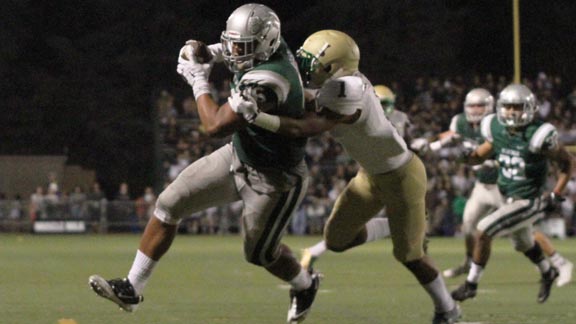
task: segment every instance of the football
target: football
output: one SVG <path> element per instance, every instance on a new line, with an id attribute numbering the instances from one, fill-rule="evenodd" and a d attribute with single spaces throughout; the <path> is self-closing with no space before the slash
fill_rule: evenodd
<path id="1" fill-rule="evenodd" d="M 181 56 L 185 59 L 189 59 L 193 56 L 198 63 L 208 63 L 212 59 L 212 55 L 209 50 L 206 44 L 200 41 L 192 40 L 186 42 L 186 44 L 181 51 Z"/>

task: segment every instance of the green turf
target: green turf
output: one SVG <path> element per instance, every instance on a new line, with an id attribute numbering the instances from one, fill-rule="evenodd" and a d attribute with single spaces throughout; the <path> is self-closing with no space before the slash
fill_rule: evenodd
<path id="1" fill-rule="evenodd" d="M 136 313 L 130 314 L 117 310 L 112 303 L 98 297 L 87 287 L 87 276 L 96 273 L 108 277 L 125 276 L 132 262 L 139 239 L 138 235 L 73 235 L 65 236 L 43 235 L 39 236 L 2 234 L 0 238 L 0 322 L 8 324 L 49 324 L 66 323 L 89 324 L 106 323 L 137 324 L 206 323 L 263 324 L 284 323 L 288 304 L 288 288 L 261 269 L 243 262 L 241 240 L 238 236 L 216 237 L 181 235 L 157 268 L 145 292 L 146 299 Z M 357 248 L 340 255 L 329 253 L 316 265 L 325 275 L 314 308 L 306 323 L 316 324 L 387 323 L 397 324 L 430 323 L 433 310 L 431 301 L 411 275 L 393 259 L 389 239 Z M 481 281 L 479 297 L 463 304 L 464 322 L 479 323 L 535 323 L 576 323 L 576 292 L 574 284 L 555 290 L 545 305 L 536 304 L 538 273 L 525 257 L 513 251 L 508 239 L 495 241 L 491 262 Z M 441 269 L 462 261 L 462 240 L 432 238 L 430 253 Z M 567 257 L 576 260 L 575 240 L 555 240 L 556 248 Z M 285 241 L 296 251 L 315 242 L 319 237 L 287 237 Z M 448 287 L 453 290 L 464 278 L 447 280 Z"/>

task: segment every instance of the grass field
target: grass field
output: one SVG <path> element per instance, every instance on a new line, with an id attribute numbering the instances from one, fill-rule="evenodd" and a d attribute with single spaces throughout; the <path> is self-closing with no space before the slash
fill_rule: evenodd
<path id="1" fill-rule="evenodd" d="M 111 303 L 95 295 L 88 287 L 87 277 L 95 273 L 108 277 L 125 276 L 132 262 L 139 239 L 138 235 L 94 235 L 44 236 L 1 234 L 0 239 L 0 324 L 109 324 L 232 323 L 237 324 L 260 323 L 265 324 L 284 323 L 288 304 L 288 287 L 260 269 L 243 261 L 240 237 L 234 236 L 218 237 L 180 235 L 157 268 L 145 292 L 146 300 L 134 314 L 121 312 Z M 409 273 L 393 259 L 389 239 L 357 248 L 340 255 L 329 253 L 316 266 L 325 274 L 315 305 L 306 323 L 317 324 L 391 323 L 396 324 L 430 323 L 433 310 L 431 301 Z M 573 284 L 554 290 L 548 302 L 542 306 L 536 303 L 539 274 L 526 258 L 513 251 L 508 239 L 495 241 L 491 262 L 482 280 L 478 297 L 462 304 L 465 323 L 563 324 L 576 322 L 576 288 Z M 441 269 L 462 261 L 462 240 L 433 238 L 429 249 Z M 284 240 L 297 252 L 303 247 L 314 243 L 319 237 L 288 237 Z M 576 260 L 575 240 L 555 241 L 557 249 L 572 260 Z M 448 288 L 453 289 L 465 279 L 447 280 Z"/>

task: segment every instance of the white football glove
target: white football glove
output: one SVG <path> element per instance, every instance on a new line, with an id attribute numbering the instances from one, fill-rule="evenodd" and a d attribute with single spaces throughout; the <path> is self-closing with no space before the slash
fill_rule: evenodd
<path id="1" fill-rule="evenodd" d="M 425 153 L 429 148 L 429 143 L 427 139 L 425 138 L 416 138 L 411 142 L 410 147 L 413 150 L 419 153 Z"/>
<path id="2" fill-rule="evenodd" d="M 207 46 L 209 50 L 213 57 L 211 63 L 220 63 L 224 61 L 222 43 L 216 43 Z"/>
<path id="3" fill-rule="evenodd" d="M 241 92 L 234 91 L 228 99 L 230 106 L 235 113 L 242 115 L 247 122 L 253 123 L 256 118 L 260 112 L 257 104 L 255 100 L 250 96 L 243 96 Z"/>
<path id="4" fill-rule="evenodd" d="M 210 64 L 201 64 L 196 61 L 193 54 L 193 48 L 190 44 L 186 45 L 180 50 L 178 58 L 177 73 L 181 75 L 192 88 L 196 101 L 201 95 L 210 93 L 210 88 L 207 79 L 210 71 L 205 71 L 210 69 Z"/>

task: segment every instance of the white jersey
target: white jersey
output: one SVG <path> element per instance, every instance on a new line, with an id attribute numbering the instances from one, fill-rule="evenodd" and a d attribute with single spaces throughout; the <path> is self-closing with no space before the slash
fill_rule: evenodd
<path id="1" fill-rule="evenodd" d="M 362 115 L 352 124 L 337 124 L 331 133 L 343 146 L 351 157 L 355 160 L 370 174 L 379 174 L 392 171 L 406 164 L 411 158 L 413 153 L 408 149 L 405 142 L 396 129 L 385 116 L 382 107 L 370 81 L 362 73 L 358 72 L 351 76 L 342 77 L 326 82 L 318 93 L 317 98 L 319 107 L 324 107 L 340 114 L 349 115 L 360 109 Z"/>
<path id="2" fill-rule="evenodd" d="M 411 122 L 410 121 L 407 114 L 401 111 L 394 109 L 387 117 L 386 115 L 387 118 L 393 125 L 398 131 L 400 135 L 404 138 L 407 134 L 408 130 L 411 126 Z"/>

